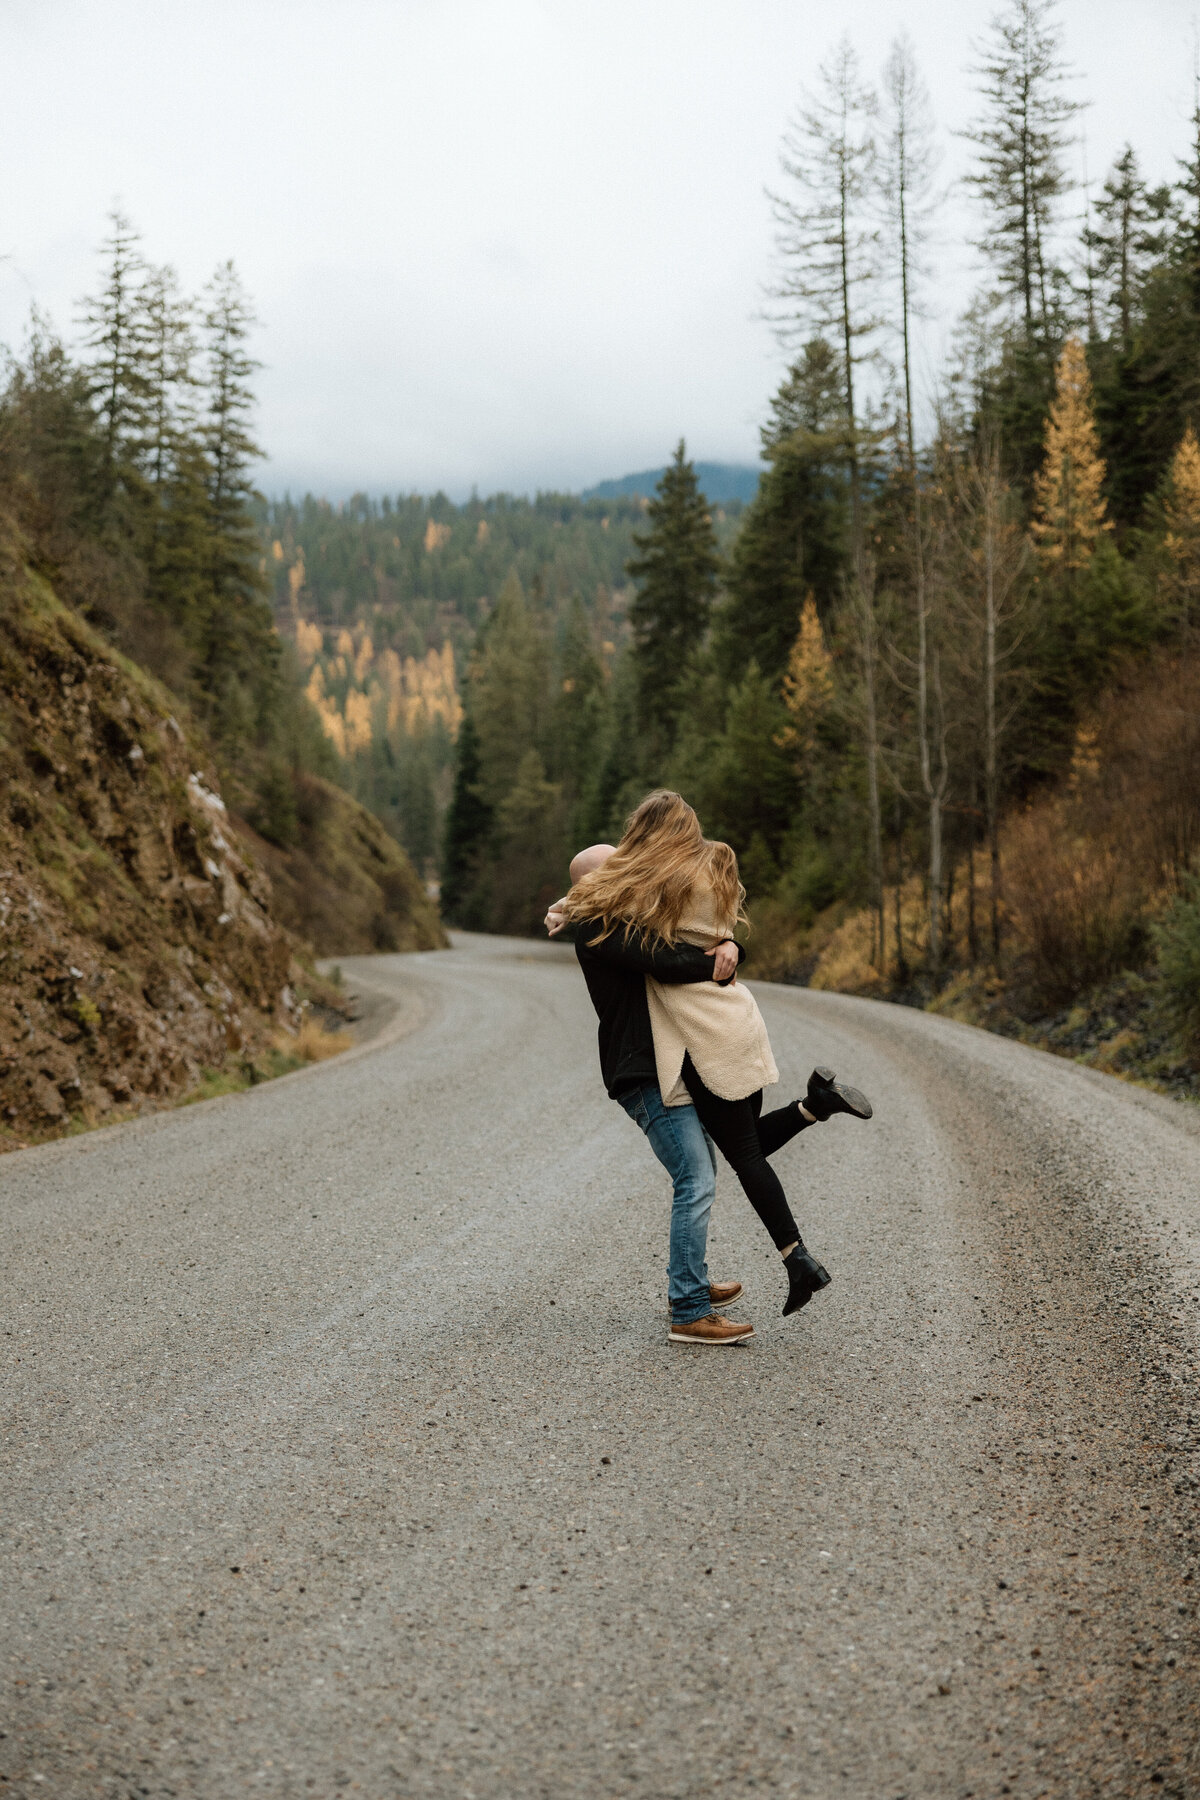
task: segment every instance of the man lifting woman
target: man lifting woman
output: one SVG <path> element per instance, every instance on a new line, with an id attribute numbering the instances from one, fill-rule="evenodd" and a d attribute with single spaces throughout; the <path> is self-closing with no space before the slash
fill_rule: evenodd
<path id="1" fill-rule="evenodd" d="M 814 1069 L 804 1097 L 763 1115 L 763 1091 L 779 1079 L 764 1021 L 752 994 L 736 980 L 741 951 L 732 934 L 744 915 L 736 858 L 729 845 L 705 839 L 694 810 L 675 792 L 650 794 L 631 816 L 619 845 L 593 845 L 572 860 L 570 892 L 551 908 L 545 921 L 552 936 L 569 927 L 599 1021 L 600 1062 L 608 1091 L 643 1130 L 674 1183 L 668 1273 L 671 1341 L 717 1345 L 742 1343 L 753 1335 L 753 1326 L 727 1317 L 743 1293 L 741 1283 L 711 1284 L 706 1261 L 708 1219 L 715 1190 L 715 1144 L 726 1157 L 782 1259 L 788 1283 L 784 1315 L 800 1309 L 829 1282 L 828 1272 L 805 1246 L 769 1157 L 799 1132 L 840 1112 L 868 1120 L 873 1110 L 862 1093 L 837 1081 L 829 1068 Z"/>

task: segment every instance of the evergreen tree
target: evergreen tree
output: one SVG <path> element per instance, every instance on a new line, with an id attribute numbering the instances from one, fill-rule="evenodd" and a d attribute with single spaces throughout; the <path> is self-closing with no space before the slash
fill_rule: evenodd
<path id="1" fill-rule="evenodd" d="M 1187 274 L 1172 263 L 1167 222 L 1172 200 L 1169 187 L 1146 190 L 1133 149 L 1128 145 L 1110 173 L 1096 210 L 1099 224 L 1086 233 L 1086 247 L 1100 286 L 1100 322 L 1105 334 L 1095 340 L 1096 414 L 1108 468 L 1107 491 L 1115 521 L 1124 528 L 1136 525 L 1146 500 L 1159 478 L 1172 441 L 1177 441 L 1181 407 L 1174 397 L 1189 365 L 1189 352 L 1178 338 L 1180 315 L 1189 313 Z M 1164 414 L 1170 414 L 1166 439 L 1163 435 Z"/>
<path id="2" fill-rule="evenodd" d="M 111 507 L 136 487 L 146 421 L 148 397 L 146 319 L 142 302 L 146 271 L 139 250 L 140 237 L 119 207 L 110 213 L 110 232 L 101 249 L 108 262 L 100 294 L 84 302 L 82 314 L 86 345 L 93 355 L 87 365 L 90 394 L 96 415 L 103 452 L 104 497 Z"/>
<path id="3" fill-rule="evenodd" d="M 1131 493 L 1127 511 L 1131 518 L 1134 499 L 1143 500 L 1158 485 L 1188 424 L 1200 424 L 1200 104 L 1193 113 L 1191 144 L 1172 197 L 1165 253 L 1147 270 L 1142 292 L 1142 319 L 1131 354 L 1124 360 L 1120 430 L 1114 434 L 1122 458 L 1121 485 Z"/>
<path id="4" fill-rule="evenodd" d="M 789 721 L 780 735 L 780 745 L 793 751 L 802 770 L 810 765 L 816 748 L 818 735 L 832 705 L 834 692 L 832 655 L 826 645 L 814 596 L 810 593 L 806 598 L 800 616 L 799 629 L 791 650 L 782 687 L 782 697 Z"/>
<path id="5" fill-rule="evenodd" d="M 986 119 L 967 136 L 979 147 L 978 168 L 969 178 L 988 210 L 989 224 L 979 246 L 993 263 L 1002 294 L 1012 302 L 1028 340 L 1046 343 L 1060 328 L 1066 277 L 1057 259 L 1056 233 L 1059 204 L 1068 190 L 1065 159 L 1069 122 L 1079 107 L 1062 92 L 1067 74 L 1061 59 L 1061 35 L 1055 23 L 1056 0 L 1010 0 L 1006 10 L 995 16 L 978 70 Z"/>
<path id="6" fill-rule="evenodd" d="M 483 905 L 478 889 L 483 864 L 489 849 L 495 813 L 482 794 L 482 763 L 480 739 L 469 711 L 460 725 L 453 790 L 444 826 L 441 895 L 441 909 L 446 920 L 466 928 L 481 928 Z"/>
<path id="7" fill-rule="evenodd" d="M 419 728 L 413 735 L 405 740 L 402 751 L 397 757 L 394 784 L 394 808 L 396 833 L 420 874 L 433 873 L 437 859 L 438 823 L 433 760 L 426 730 Z"/>
<path id="8" fill-rule="evenodd" d="M 837 353 L 827 339 L 818 337 L 806 343 L 798 360 L 791 365 L 771 402 L 767 421 L 760 430 L 763 457 L 769 460 L 795 438 L 826 434 L 839 435 L 843 446 L 848 421 Z"/>
<path id="9" fill-rule="evenodd" d="M 748 851 L 756 837 L 774 861 L 794 821 L 800 793 L 795 761 L 782 742 L 789 720 L 787 710 L 767 679 L 752 662 L 743 677 L 728 693 L 720 732 L 693 746 L 686 769 L 679 770 L 683 789 L 694 801 L 709 835 L 729 841 L 740 855 Z M 764 859 L 760 856 L 759 881 L 763 879 Z"/>
<path id="10" fill-rule="evenodd" d="M 644 746 L 639 740 L 637 673 L 631 647 L 618 660 L 613 672 L 609 693 L 610 718 L 605 753 L 599 765 L 599 773 L 587 823 L 580 836 L 593 841 L 610 839 L 615 842 L 622 833 L 624 820 L 645 794 L 647 785 L 666 785 L 653 763 L 646 769 L 648 757 Z M 688 724 L 686 715 L 681 723 Z"/>
<path id="11" fill-rule="evenodd" d="M 773 683 L 783 679 L 798 615 L 808 593 L 814 594 L 820 615 L 829 618 L 840 592 L 847 556 L 849 438 L 837 354 L 824 339 L 811 341 L 789 371 L 772 402 L 770 416 L 761 433 L 767 467 L 732 548 L 726 568 L 726 598 L 717 616 L 714 647 L 717 665 L 729 680 L 739 680 L 752 660 Z"/>
<path id="12" fill-rule="evenodd" d="M 563 891 L 568 860 L 562 786 L 549 781 L 539 752 L 531 748 L 523 756 L 513 783 L 496 813 L 498 854 L 492 878 L 490 921 L 491 930 L 529 935 L 540 929 L 548 904 Z"/>
<path id="13" fill-rule="evenodd" d="M 248 354 L 246 343 L 256 318 L 231 261 L 220 265 L 207 289 L 204 319 L 207 367 L 207 399 L 202 435 L 209 466 L 209 496 L 214 544 L 213 579 L 215 590 L 235 596 L 259 593 L 260 585 L 257 576 L 258 546 L 249 505 L 257 497 L 249 471 L 262 454 L 252 435 L 251 418 L 255 403 L 251 377 L 260 364 Z"/>
<path id="14" fill-rule="evenodd" d="M 0 402 L 0 476 L 7 506 L 34 540 L 48 547 L 57 562 L 63 560 L 63 541 L 94 523 L 104 485 L 105 453 L 92 406 L 94 383 L 90 372 L 73 363 L 45 317 L 34 307 L 31 315 L 24 361 L 9 357 L 6 384 Z"/>
<path id="15" fill-rule="evenodd" d="M 141 451 L 142 470 L 147 492 L 147 516 L 140 543 L 153 593 L 159 585 L 166 513 L 181 497 L 178 486 L 182 468 L 197 437 L 194 403 L 193 362 L 195 351 L 191 304 L 180 295 L 174 270 L 167 266 L 147 270 L 142 293 L 145 396 L 145 420 Z M 154 596 L 171 610 L 180 611 L 179 597 L 168 589 Z"/>
<path id="16" fill-rule="evenodd" d="M 470 710 L 478 737 L 480 757 L 479 790 L 489 806 L 497 807 L 516 781 L 518 769 L 529 750 L 542 748 L 549 709 L 549 662 L 546 641 L 532 615 L 520 581 L 513 572 L 504 584 L 469 674 Z"/>
<path id="17" fill-rule="evenodd" d="M 200 686 L 215 728 L 222 735 L 259 732 L 277 684 L 278 645 L 269 608 L 252 508 L 256 495 L 249 471 L 261 454 L 250 429 L 254 402 L 252 375 L 258 365 L 245 346 L 254 321 L 253 311 L 231 261 L 220 265 L 207 288 L 204 314 L 206 391 L 200 438 L 207 467 L 208 543 L 207 588 L 202 616 L 197 621 Z"/>
<path id="18" fill-rule="evenodd" d="M 1150 193 L 1141 177 L 1136 152 L 1127 144 L 1108 176 L 1095 212 L 1099 223 L 1085 232 L 1085 242 L 1100 292 L 1100 320 L 1114 332 L 1118 355 L 1127 356 L 1133 348 L 1135 330 L 1139 322 L 1142 291 L 1151 266 L 1162 256 L 1167 241 L 1163 223 L 1169 203 L 1169 188 L 1159 188 Z"/>
<path id="19" fill-rule="evenodd" d="M 1168 559 L 1168 572 L 1165 584 L 1167 603 L 1174 621 L 1187 633 L 1200 619 L 1200 447 L 1194 430 L 1189 426 L 1172 461 L 1164 501 L 1165 536 L 1164 544 Z"/>
<path id="20" fill-rule="evenodd" d="M 594 646 L 592 630 L 580 596 L 573 597 L 566 621 L 558 664 L 557 692 L 551 714 L 549 761 L 551 776 L 561 782 L 568 810 L 570 834 L 583 840 L 595 808 L 595 797 L 608 736 L 609 710 L 605 670 Z"/>
<path id="21" fill-rule="evenodd" d="M 1105 472 L 1091 403 L 1091 384 L 1082 342 L 1076 337 L 1068 338 L 1056 367 L 1056 394 L 1047 420 L 1044 464 L 1035 481 L 1036 510 L 1031 529 L 1042 561 L 1047 568 L 1064 573 L 1069 579 L 1088 566 L 1102 534 L 1111 530 L 1103 494 Z"/>
<path id="22" fill-rule="evenodd" d="M 843 39 L 831 60 L 820 67 L 820 85 L 785 138 L 781 165 L 793 188 L 772 198 L 777 227 L 776 243 L 782 266 L 776 293 L 786 306 L 778 324 L 785 341 L 827 334 L 839 357 L 843 417 L 847 423 L 853 557 L 857 567 L 863 552 L 862 496 L 856 433 L 859 419 L 856 368 L 867 355 L 879 322 L 870 300 L 879 273 L 879 231 L 872 206 L 876 155 L 875 122 L 878 106 L 876 96 L 862 84 L 857 55 L 848 37 Z"/>
<path id="23" fill-rule="evenodd" d="M 1042 628 L 1040 732 L 1046 756 L 1058 757 L 1078 703 L 1098 688 L 1116 650 L 1145 641 L 1150 622 L 1134 577 L 1113 546 L 1103 491 L 1105 470 L 1092 411 L 1090 382 L 1081 341 L 1069 338 L 1056 368 L 1056 396 L 1047 421 L 1045 459 L 1035 485 L 1036 510 L 1030 526 L 1040 568 Z"/>
<path id="24" fill-rule="evenodd" d="M 647 508 L 648 529 L 634 536 L 636 554 L 626 567 L 638 590 L 627 613 L 633 634 L 639 717 L 650 744 L 668 748 L 674 740 L 683 678 L 705 637 L 716 592 L 720 562 L 711 518 L 682 439 Z"/>

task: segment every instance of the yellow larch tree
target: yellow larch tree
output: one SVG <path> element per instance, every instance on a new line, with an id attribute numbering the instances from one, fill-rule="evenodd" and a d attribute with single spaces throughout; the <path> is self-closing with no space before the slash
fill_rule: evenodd
<path id="1" fill-rule="evenodd" d="M 1164 508 L 1166 527 L 1165 546 L 1169 560 L 1167 597 L 1180 623 L 1187 626 L 1200 615 L 1200 445 L 1193 429 L 1189 426 L 1172 460 Z"/>
<path id="2" fill-rule="evenodd" d="M 1082 340 L 1074 336 L 1067 339 L 1056 367 L 1056 390 L 1047 421 L 1044 463 L 1035 480 L 1035 511 L 1031 528 L 1039 555 L 1047 569 L 1074 573 L 1087 566 L 1103 533 L 1111 530 L 1102 490 L 1105 473 L 1093 412 L 1091 384 Z"/>
<path id="3" fill-rule="evenodd" d="M 781 747 L 793 748 L 803 762 L 812 754 L 817 729 L 833 698 L 833 659 L 825 643 L 814 595 L 810 590 L 801 610 L 798 633 L 790 651 L 788 665 L 782 686 L 782 698 L 791 719 L 777 740 Z"/>

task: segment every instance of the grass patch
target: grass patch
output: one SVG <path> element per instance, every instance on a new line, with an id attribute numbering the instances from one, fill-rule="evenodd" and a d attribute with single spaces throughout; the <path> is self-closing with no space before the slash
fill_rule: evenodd
<path id="1" fill-rule="evenodd" d="M 274 1041 L 275 1050 L 282 1053 L 289 1052 L 305 1063 L 319 1062 L 340 1054 L 352 1047 L 354 1040 L 351 1033 L 327 1028 L 310 1015 L 305 1018 L 295 1038 L 281 1033 Z"/>
<path id="2" fill-rule="evenodd" d="M 329 1030 L 309 1016 L 295 1035 L 279 1031 L 268 1046 L 252 1057 L 230 1062 L 221 1069 L 203 1069 L 199 1082 L 175 1104 L 187 1105 L 241 1091 L 343 1053 L 353 1045 L 354 1039 L 349 1032 Z"/>

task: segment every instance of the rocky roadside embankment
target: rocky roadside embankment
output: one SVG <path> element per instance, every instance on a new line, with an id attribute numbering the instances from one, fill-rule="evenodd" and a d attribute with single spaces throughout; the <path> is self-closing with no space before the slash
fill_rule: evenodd
<path id="1" fill-rule="evenodd" d="M 251 833 L 227 812 L 204 739 L 176 716 L 169 694 L 114 651 L 10 551 L 0 551 L 0 1148 L 11 1148 L 183 1095 L 225 1070 L 249 1079 L 280 1062 L 280 1049 L 298 1034 L 311 1001 L 336 1011 L 339 995 L 310 969 L 302 942 L 279 921 L 268 876 L 250 846 Z M 399 848 L 388 839 L 373 855 L 385 870 L 403 864 L 413 891 L 392 930 L 420 948 L 445 940 Z M 302 886 L 305 871 L 288 868 L 291 881 Z M 338 812 L 355 804 L 338 793 Z"/>

